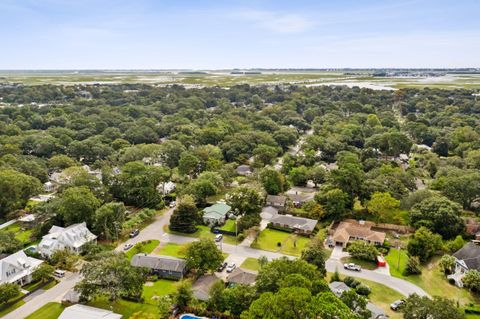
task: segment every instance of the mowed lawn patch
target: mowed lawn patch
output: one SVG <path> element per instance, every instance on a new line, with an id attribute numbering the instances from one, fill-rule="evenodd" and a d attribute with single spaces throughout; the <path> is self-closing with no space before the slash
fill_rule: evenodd
<path id="1" fill-rule="evenodd" d="M 236 224 L 234 220 L 229 219 L 228 218 L 226 222 L 223 226 L 219 227 L 219 229 L 230 232 L 233 232 L 233 234 L 236 230 Z"/>
<path id="2" fill-rule="evenodd" d="M 31 242 L 30 238 L 32 234 L 32 230 L 30 229 L 24 229 L 24 231 L 19 223 L 15 223 L 11 225 L 10 225 L 5 228 L 4 228 L 0 231 L 7 231 L 12 232 L 15 234 L 15 238 L 22 242 L 23 244 L 27 245 L 31 243 Z"/>
<path id="3" fill-rule="evenodd" d="M 282 253 L 295 256 L 300 256 L 301 252 L 310 241 L 310 239 L 306 237 L 300 236 L 290 233 L 272 229 L 264 229 L 259 235 L 256 242 L 252 243 L 251 247 L 253 248 L 276 252 Z"/>
<path id="4" fill-rule="evenodd" d="M 400 267 L 397 269 L 398 259 L 398 250 L 392 248 L 387 258 L 390 268 L 391 275 L 408 281 L 420 287 L 432 296 L 440 296 L 457 301 L 463 306 L 471 303 L 476 304 L 480 303 L 480 296 L 472 294 L 466 289 L 459 288 L 449 283 L 445 275 L 440 270 L 438 263 L 441 257 L 435 257 L 429 262 L 421 267 L 422 274 L 418 275 L 403 276 L 403 270 L 405 269 L 408 258 L 405 251 L 400 251 Z"/>
<path id="5" fill-rule="evenodd" d="M 184 258 L 185 256 L 186 249 L 186 245 L 182 245 L 174 243 L 167 243 L 166 245 L 160 246 L 155 250 L 155 254 L 160 255 L 170 256 L 180 258 Z"/>
<path id="6" fill-rule="evenodd" d="M 174 293 L 176 290 L 176 281 L 161 279 L 154 282 L 144 284 L 143 287 L 142 297 L 147 304 L 157 305 L 158 303 L 157 297 L 168 295 Z"/>
<path id="7" fill-rule="evenodd" d="M 56 302 L 49 302 L 25 318 L 26 319 L 57 319 L 66 307 L 61 304 Z"/>
<path id="8" fill-rule="evenodd" d="M 136 254 L 140 253 L 144 253 L 149 254 L 160 244 L 159 240 L 148 240 L 136 244 L 136 245 L 126 252 L 126 256 L 130 259 Z"/>
<path id="9" fill-rule="evenodd" d="M 201 225 L 197 226 L 197 231 L 194 233 L 186 233 L 175 231 L 170 230 L 167 224 L 164 228 L 164 231 L 171 234 L 180 236 L 196 238 L 204 237 L 213 239 L 216 235 L 210 231 L 210 227 L 203 225 Z"/>
<path id="10" fill-rule="evenodd" d="M 258 259 L 249 257 L 245 259 L 245 260 L 240 266 L 241 268 L 258 271 L 260 269 L 260 265 L 258 261 Z"/>
<path id="11" fill-rule="evenodd" d="M 140 312 L 151 314 L 155 316 L 155 319 L 158 315 L 158 309 L 156 305 L 152 305 L 147 303 L 138 303 L 121 299 L 113 301 L 109 301 L 107 297 L 102 297 L 94 300 L 88 303 L 89 306 L 110 310 L 116 313 L 123 315 L 122 319 L 127 319 L 135 313 Z"/>

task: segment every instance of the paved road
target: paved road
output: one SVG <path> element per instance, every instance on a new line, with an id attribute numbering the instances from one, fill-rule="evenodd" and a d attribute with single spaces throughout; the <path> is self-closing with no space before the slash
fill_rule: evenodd
<path id="1" fill-rule="evenodd" d="M 23 305 L 15 310 L 4 316 L 3 319 L 17 319 L 24 318 L 43 306 L 49 302 L 57 301 L 60 302 L 64 294 L 75 286 L 75 285 L 79 280 L 80 275 L 77 273 L 68 273 L 57 285 L 47 290 L 28 301 Z"/>

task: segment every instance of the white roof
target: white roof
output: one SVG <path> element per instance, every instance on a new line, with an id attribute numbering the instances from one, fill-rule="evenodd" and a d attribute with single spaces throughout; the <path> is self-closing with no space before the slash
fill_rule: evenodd
<path id="1" fill-rule="evenodd" d="M 111 311 L 97 308 L 78 304 L 76 304 L 65 309 L 62 313 L 57 319 L 121 319 L 122 315 L 114 313 Z"/>
<path id="2" fill-rule="evenodd" d="M 35 268 L 40 265 L 44 261 L 27 256 L 23 250 L 21 250 L 13 254 L 0 260 L 0 284 L 8 282 L 14 282 L 27 275 L 32 273 Z M 7 277 L 7 273 L 9 274 Z"/>
<path id="3" fill-rule="evenodd" d="M 91 233 L 86 226 L 85 221 L 84 223 L 74 224 L 67 227 L 52 226 L 52 227 L 47 235 L 43 236 L 42 240 L 38 246 L 40 250 L 48 249 L 52 253 L 57 247 L 61 248 L 66 247 L 78 248 L 91 241 L 97 238 L 97 236 Z"/>

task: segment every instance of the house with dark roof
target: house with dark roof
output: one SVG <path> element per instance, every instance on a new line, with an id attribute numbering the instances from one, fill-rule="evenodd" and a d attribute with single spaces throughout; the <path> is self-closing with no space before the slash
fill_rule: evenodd
<path id="1" fill-rule="evenodd" d="M 298 233 L 303 234 L 311 234 L 315 228 L 318 222 L 317 220 L 289 215 L 280 215 L 280 214 L 273 217 L 270 221 L 273 227 L 277 227 L 290 229 Z"/>
<path id="2" fill-rule="evenodd" d="M 210 291 L 213 285 L 220 280 L 216 275 L 212 274 L 208 275 L 203 275 L 198 278 L 192 286 L 192 289 L 194 297 L 202 301 L 207 301 L 210 297 Z"/>
<path id="3" fill-rule="evenodd" d="M 376 231 L 372 229 L 372 224 L 364 221 L 359 221 L 349 220 L 347 221 L 340 222 L 329 238 L 328 241 L 329 246 L 337 246 L 335 245 L 346 247 L 349 241 L 356 240 L 360 240 L 377 245 L 381 245 L 385 242 L 386 235 L 384 232 Z"/>
<path id="4" fill-rule="evenodd" d="M 266 206 L 270 206 L 274 207 L 280 211 L 282 211 L 285 209 L 287 198 L 286 196 L 278 195 L 267 195 L 266 200 Z"/>
<path id="5" fill-rule="evenodd" d="M 252 285 L 256 282 L 257 272 L 253 271 L 246 270 L 241 268 L 236 268 L 232 273 L 227 276 L 227 282 L 228 284 L 239 285 Z"/>
<path id="6" fill-rule="evenodd" d="M 466 273 L 470 270 L 476 270 L 480 271 L 480 243 L 475 243 L 478 241 L 472 241 L 463 246 L 463 247 L 452 255 L 455 257 L 455 268 L 454 273 L 446 277 L 449 279 L 453 279 L 458 287 L 463 287 L 462 279 Z"/>
<path id="7" fill-rule="evenodd" d="M 244 176 L 248 176 L 252 174 L 252 170 L 250 166 L 248 165 L 239 165 L 236 169 L 237 174 L 240 175 Z"/>
<path id="8" fill-rule="evenodd" d="M 208 207 L 206 207 L 203 211 L 203 219 L 204 223 L 209 225 L 212 226 L 219 225 L 223 225 L 228 217 L 228 213 L 229 214 L 231 210 L 231 206 L 228 205 L 224 203 L 217 203 L 213 205 Z"/>
<path id="9" fill-rule="evenodd" d="M 150 269 L 151 273 L 164 278 L 177 279 L 181 279 L 185 274 L 187 269 L 186 264 L 186 260 L 178 258 L 168 256 L 139 253 L 139 254 L 134 255 L 131 261 L 131 265 L 135 267 L 141 267 L 145 268 Z"/>
<path id="10" fill-rule="evenodd" d="M 341 297 L 344 291 L 349 291 L 351 288 L 347 286 L 344 282 L 339 281 L 335 281 L 333 282 L 332 282 L 328 285 L 333 294 L 334 294 L 338 297 Z"/>

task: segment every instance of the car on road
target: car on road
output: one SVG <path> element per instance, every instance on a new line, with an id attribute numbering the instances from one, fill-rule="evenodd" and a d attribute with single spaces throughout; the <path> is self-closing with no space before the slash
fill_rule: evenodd
<path id="1" fill-rule="evenodd" d="M 217 234 L 215 237 L 215 241 L 218 242 L 219 242 L 223 239 L 223 235 L 221 234 Z"/>
<path id="2" fill-rule="evenodd" d="M 169 207 L 172 208 L 176 207 L 176 202 L 170 202 Z"/>
<path id="3" fill-rule="evenodd" d="M 65 275 L 66 271 L 58 269 L 57 268 L 54 272 L 54 276 L 58 278 L 63 278 Z"/>
<path id="4" fill-rule="evenodd" d="M 129 236 L 131 237 L 129 238 L 132 238 L 138 236 L 139 232 L 140 233 L 139 229 L 136 229 L 132 231 Z"/>
<path id="5" fill-rule="evenodd" d="M 222 262 L 218 268 L 217 267 L 217 272 L 221 272 L 227 267 L 228 263 L 226 262 Z"/>
<path id="6" fill-rule="evenodd" d="M 234 272 L 232 271 L 236 268 L 236 264 L 234 263 L 232 263 L 228 265 L 226 269 L 227 273 L 229 273 Z"/>
<path id="7" fill-rule="evenodd" d="M 133 244 L 131 243 L 126 243 L 124 246 L 124 250 L 126 251 L 133 247 Z"/>
<path id="8" fill-rule="evenodd" d="M 353 263 L 347 263 L 349 264 L 344 264 L 344 269 L 348 270 L 357 271 L 361 271 L 361 267 L 360 266 Z"/>
<path id="9" fill-rule="evenodd" d="M 393 302 L 390 306 L 391 309 L 395 311 L 399 310 L 405 303 L 405 300 L 397 300 Z"/>

